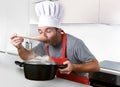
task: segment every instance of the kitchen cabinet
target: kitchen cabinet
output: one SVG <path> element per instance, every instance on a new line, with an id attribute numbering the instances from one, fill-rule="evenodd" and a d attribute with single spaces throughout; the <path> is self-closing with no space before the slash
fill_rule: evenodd
<path id="1" fill-rule="evenodd" d="M 61 2 L 64 8 L 64 15 L 62 23 L 97 23 L 98 21 L 99 5 L 99 0 L 57 0 L 60 1 L 60 4 Z M 37 1 L 38 2 L 41 0 L 30 0 L 30 24 L 36 24 L 38 20 L 37 19 L 36 13 L 35 12 L 34 7 Z"/>
<path id="2" fill-rule="evenodd" d="M 12 53 L 17 53 L 17 49 L 11 44 L 10 40 L 10 36 L 15 33 L 17 33 L 19 35 L 28 35 L 29 33 L 29 18 L 28 11 L 29 7 L 28 6 L 29 0 L 9 0 L 6 2 L 10 4 L 7 5 L 7 31 L 6 35 L 7 39 L 6 51 Z"/>
<path id="3" fill-rule="evenodd" d="M 6 12 L 7 14 L 7 8 L 5 4 L 6 4 L 6 0 L 0 0 L 0 50 L 1 52 L 5 52 L 6 40 L 6 35 L 7 21 L 7 17 L 5 16 L 7 16 Z"/>
<path id="4" fill-rule="evenodd" d="M 37 24 L 38 20 L 37 16 L 35 12 L 35 4 L 41 0 L 30 0 L 29 3 L 29 9 L 30 7 L 29 12 L 29 20 L 30 18 L 29 23 L 32 24 Z"/>
<path id="5" fill-rule="evenodd" d="M 120 0 L 100 0 L 100 13 L 99 22 L 101 23 L 114 24 L 120 24 Z"/>
<path id="6" fill-rule="evenodd" d="M 64 14 L 62 23 L 99 23 L 116 24 L 120 24 L 120 9 L 119 11 L 120 7 L 120 0 L 74 0 L 76 1 L 72 0 L 57 0 L 61 2 L 64 8 Z M 29 4 L 30 8 L 29 10 L 30 14 L 30 24 L 37 24 L 37 17 L 35 13 L 34 7 L 37 1 L 38 2 L 41 0 L 30 0 L 30 6 Z"/>
<path id="7" fill-rule="evenodd" d="M 62 4 L 64 8 L 64 12 L 63 23 L 97 23 L 98 21 L 99 7 L 99 0 L 59 0 Z"/>
<path id="8" fill-rule="evenodd" d="M 10 42 L 10 35 L 14 33 L 16 33 L 24 35 L 32 35 L 30 31 L 34 31 L 31 26 L 34 26 L 34 23 L 36 26 L 38 19 L 37 21 L 37 17 L 35 13 L 34 7 L 37 1 L 38 2 L 42 0 L 39 0 L 4 0 L 0 0 L 0 12 L 1 10 L 0 17 L 0 30 L 2 31 L 0 34 L 0 51 L 4 51 L 16 53 L 17 51 L 15 47 L 14 48 Z M 120 22 L 120 4 L 119 6 L 120 0 L 59 0 L 62 4 L 65 10 L 64 11 L 64 15 L 62 23 L 102 23 L 119 24 Z"/>
<path id="9" fill-rule="evenodd" d="M 0 12 L 1 10 L 0 17 L 0 31 L 1 29 L 0 37 L 0 52 L 5 52 L 15 54 L 17 54 L 17 49 L 11 44 L 10 40 L 10 36 L 15 33 L 17 33 L 19 35 L 28 35 L 30 34 L 29 30 L 30 32 L 29 16 L 29 0 L 8 0 L 10 1 L 4 0 L 0 0 Z M 25 42 L 29 41 L 28 42 L 30 41 L 26 39 L 25 39 L 23 44 L 25 47 Z"/>

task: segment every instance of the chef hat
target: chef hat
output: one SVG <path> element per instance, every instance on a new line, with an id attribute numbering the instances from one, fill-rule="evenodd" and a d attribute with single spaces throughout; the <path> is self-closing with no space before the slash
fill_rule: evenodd
<path id="1" fill-rule="evenodd" d="M 35 10 L 38 17 L 38 27 L 47 26 L 55 27 L 59 28 L 60 27 L 60 23 L 63 15 L 63 9 L 59 2 L 57 1 L 52 2 L 54 1 L 42 1 L 44 2 L 40 2 L 35 5 Z"/>

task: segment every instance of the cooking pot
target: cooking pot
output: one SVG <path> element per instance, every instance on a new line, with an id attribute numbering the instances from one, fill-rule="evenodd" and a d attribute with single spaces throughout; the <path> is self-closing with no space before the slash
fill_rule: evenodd
<path id="1" fill-rule="evenodd" d="M 56 72 L 58 68 L 62 69 L 66 67 L 68 65 L 58 65 L 57 63 L 49 61 L 43 61 L 45 62 L 41 61 L 43 62 L 39 61 L 24 61 L 26 62 L 15 61 L 15 64 L 19 65 L 19 66 L 24 68 L 24 72 L 25 78 L 29 79 L 30 80 L 49 80 L 54 79 Z"/>

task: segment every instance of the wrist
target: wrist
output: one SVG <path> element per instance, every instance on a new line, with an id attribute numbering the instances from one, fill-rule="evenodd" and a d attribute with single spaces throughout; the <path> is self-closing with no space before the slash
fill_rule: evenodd
<path id="1" fill-rule="evenodd" d="M 23 47 L 24 46 L 20 45 L 16 48 L 19 50 L 23 49 Z"/>
<path id="2" fill-rule="evenodd" d="M 72 64 L 72 71 L 75 71 L 76 65 L 77 64 Z"/>

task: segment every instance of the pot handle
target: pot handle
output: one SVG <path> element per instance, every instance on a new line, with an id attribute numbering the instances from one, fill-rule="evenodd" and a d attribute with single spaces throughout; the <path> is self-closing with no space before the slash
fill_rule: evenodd
<path id="1" fill-rule="evenodd" d="M 58 68 L 63 69 L 67 67 L 67 64 L 61 64 L 63 65 L 58 65 Z"/>
<path id="2" fill-rule="evenodd" d="M 21 66 L 19 67 L 24 67 L 24 62 L 15 61 L 15 64 Z"/>

